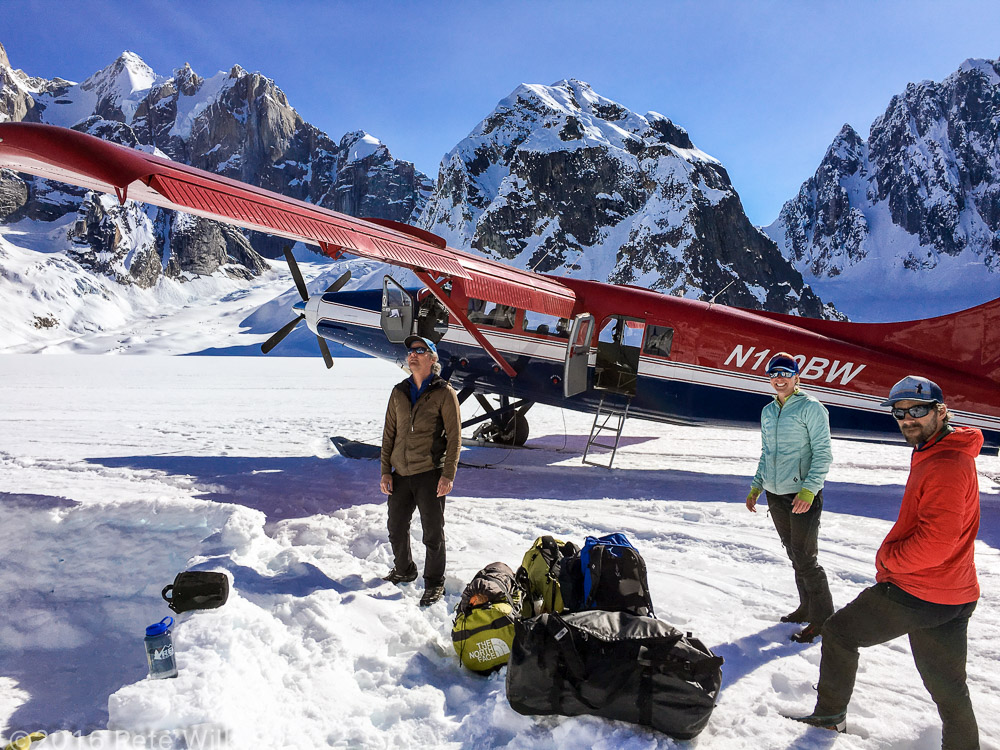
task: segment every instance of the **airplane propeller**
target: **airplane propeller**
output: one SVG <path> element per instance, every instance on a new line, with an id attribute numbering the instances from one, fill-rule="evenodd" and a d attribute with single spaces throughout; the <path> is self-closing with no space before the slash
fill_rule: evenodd
<path id="1" fill-rule="evenodd" d="M 290 248 L 285 247 L 284 253 L 297 290 L 302 300 L 293 304 L 293 309 L 300 311 L 297 316 L 283 326 L 261 345 L 262 354 L 267 354 L 290 333 L 301 321 L 305 319 L 304 310 L 309 298 L 308 290 Z M 318 344 L 325 363 L 328 369 L 333 367 L 333 360 L 325 339 L 317 335 Z M 351 272 L 348 270 L 326 289 L 324 293 L 333 293 L 338 291 L 351 279 Z"/>

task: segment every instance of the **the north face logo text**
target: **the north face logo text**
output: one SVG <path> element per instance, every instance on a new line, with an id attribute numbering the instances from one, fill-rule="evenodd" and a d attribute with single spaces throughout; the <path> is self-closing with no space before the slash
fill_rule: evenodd
<path id="1" fill-rule="evenodd" d="M 510 648 L 503 640 L 495 638 L 491 638 L 481 642 L 475 651 L 469 653 L 468 657 L 481 663 L 489 662 L 501 658 L 510 654 Z"/>

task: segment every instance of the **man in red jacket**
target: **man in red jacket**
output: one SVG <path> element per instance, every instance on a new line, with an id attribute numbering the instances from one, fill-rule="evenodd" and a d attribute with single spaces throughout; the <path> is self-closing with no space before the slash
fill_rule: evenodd
<path id="1" fill-rule="evenodd" d="M 984 441 L 980 430 L 951 426 L 941 389 L 927 378 L 909 376 L 895 384 L 883 406 L 890 406 L 906 441 L 914 447 L 910 471 L 897 520 L 876 555 L 876 584 L 862 592 L 855 600 L 829 618 L 824 625 L 817 703 L 812 715 L 794 718 L 814 726 L 845 731 L 846 712 L 854 687 L 860 647 L 869 647 L 907 634 L 915 663 L 925 686 L 937 706 L 942 722 L 942 747 L 948 750 L 979 749 L 978 729 L 966 682 L 967 626 L 980 594 L 974 561 L 974 544 L 980 521 L 979 495 L 975 461 Z"/>

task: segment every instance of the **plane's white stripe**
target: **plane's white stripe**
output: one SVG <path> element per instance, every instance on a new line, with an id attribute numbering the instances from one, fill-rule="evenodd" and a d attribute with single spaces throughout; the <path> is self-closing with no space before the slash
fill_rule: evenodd
<path id="1" fill-rule="evenodd" d="M 641 355 L 638 375 L 664 380 L 700 385 L 710 385 L 747 393 L 771 395 L 772 391 L 767 381 L 757 374 L 725 370 Z M 527 355 L 558 364 L 564 361 L 566 348 L 565 340 L 551 340 L 519 335 L 513 332 L 479 329 L 502 354 Z M 874 413 L 887 413 L 881 405 L 882 397 L 837 389 L 814 382 L 804 381 L 803 387 L 824 403 Z M 323 301 L 322 319 L 380 330 L 380 314 L 368 309 Z M 951 409 L 957 421 L 969 426 L 1000 430 L 1000 417 L 996 417 Z M 451 324 L 444 339 L 455 344 L 479 347 L 478 343 L 463 326 Z M 591 349 L 590 365 L 596 361 L 596 349 Z"/>

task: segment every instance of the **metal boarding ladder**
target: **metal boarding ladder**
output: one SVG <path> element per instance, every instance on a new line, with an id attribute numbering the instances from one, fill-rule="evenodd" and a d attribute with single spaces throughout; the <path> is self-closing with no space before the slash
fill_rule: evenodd
<path id="1" fill-rule="evenodd" d="M 582 459 L 582 463 L 603 468 L 611 469 L 620 441 L 621 435 L 631 402 L 631 398 L 627 399 L 623 409 L 608 405 L 606 411 L 605 402 L 606 396 L 602 395 L 589 438 Z M 610 458 L 607 465 L 588 459 L 591 447 L 599 447 L 611 450 Z M 599 436 L 605 432 L 615 433 L 615 440 L 613 445 L 598 442 Z M 616 424 L 610 424 L 614 419 L 618 419 Z"/>

